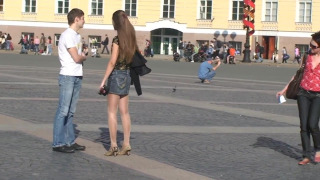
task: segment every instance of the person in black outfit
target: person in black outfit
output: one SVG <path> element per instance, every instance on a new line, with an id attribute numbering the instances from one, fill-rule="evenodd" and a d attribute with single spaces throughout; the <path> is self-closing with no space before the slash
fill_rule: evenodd
<path id="1" fill-rule="evenodd" d="M 108 55 L 110 53 L 108 48 L 109 40 L 107 33 L 105 36 L 106 36 L 105 40 L 102 42 L 103 48 L 101 54 L 103 54 L 105 49 L 106 49 Z"/>

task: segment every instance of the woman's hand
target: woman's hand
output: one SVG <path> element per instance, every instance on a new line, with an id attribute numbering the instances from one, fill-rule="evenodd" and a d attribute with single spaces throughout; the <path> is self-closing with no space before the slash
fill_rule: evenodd
<path id="1" fill-rule="evenodd" d="M 104 88 L 102 87 L 106 84 L 105 83 L 103 80 L 100 85 L 99 90 L 102 89 Z"/>
<path id="2" fill-rule="evenodd" d="M 278 98 L 283 95 L 284 95 L 285 91 L 286 90 L 284 90 L 277 92 L 276 97 L 277 98 Z"/>

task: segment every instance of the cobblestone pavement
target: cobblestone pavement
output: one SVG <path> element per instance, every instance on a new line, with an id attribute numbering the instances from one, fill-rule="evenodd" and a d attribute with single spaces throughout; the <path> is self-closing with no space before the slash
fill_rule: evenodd
<path id="1" fill-rule="evenodd" d="M 51 152 L 52 124 L 58 101 L 58 88 L 57 81 L 59 66 L 58 57 L 50 56 L 19 55 L 6 53 L 0 55 L 0 134 L 1 138 L 0 171 L 0 179 L 10 180 L 41 179 L 182 179 L 217 179 L 221 180 L 240 179 L 317 179 L 320 175 L 319 165 L 313 164 L 301 167 L 296 164 L 301 159 L 301 149 L 296 102 L 291 100 L 279 106 L 275 98 L 276 91 L 280 90 L 295 72 L 295 65 L 255 64 L 222 65 L 217 71 L 217 75 L 211 84 L 201 84 L 196 77 L 199 64 L 193 63 L 165 61 L 152 59 L 147 63 L 152 69 L 152 73 L 141 78 L 143 95 L 138 97 L 133 86 L 130 91 L 130 111 L 132 119 L 132 127 L 131 144 L 133 148 L 132 155 L 127 157 L 104 157 L 104 153 L 109 147 L 109 138 L 106 114 L 106 97 L 97 95 L 98 87 L 108 60 L 104 58 L 97 59 L 89 58 L 84 65 L 85 75 L 74 122 L 78 138 L 78 142 L 87 146 L 87 151 L 70 154 Z M 121 122 L 119 118 L 118 143 L 122 141 Z"/>

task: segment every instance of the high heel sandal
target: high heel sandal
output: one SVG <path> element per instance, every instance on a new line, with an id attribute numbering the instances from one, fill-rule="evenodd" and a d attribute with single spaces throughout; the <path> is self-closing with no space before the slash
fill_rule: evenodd
<path id="1" fill-rule="evenodd" d="M 117 156 L 118 152 L 118 147 L 110 147 L 110 149 L 103 155 L 107 156 L 111 156 L 114 155 L 112 156 Z"/>
<path id="2" fill-rule="evenodd" d="M 123 146 L 119 152 L 118 154 L 121 155 L 128 155 L 129 157 L 131 149 L 131 148 L 130 144 L 129 146 L 124 146 L 126 147 Z"/>

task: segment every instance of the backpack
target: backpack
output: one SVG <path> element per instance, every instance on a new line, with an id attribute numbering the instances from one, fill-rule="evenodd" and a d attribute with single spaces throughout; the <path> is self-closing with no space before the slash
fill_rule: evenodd
<path id="1" fill-rule="evenodd" d="M 263 46 L 260 46 L 260 54 L 264 54 L 264 50 L 265 51 Z"/>

